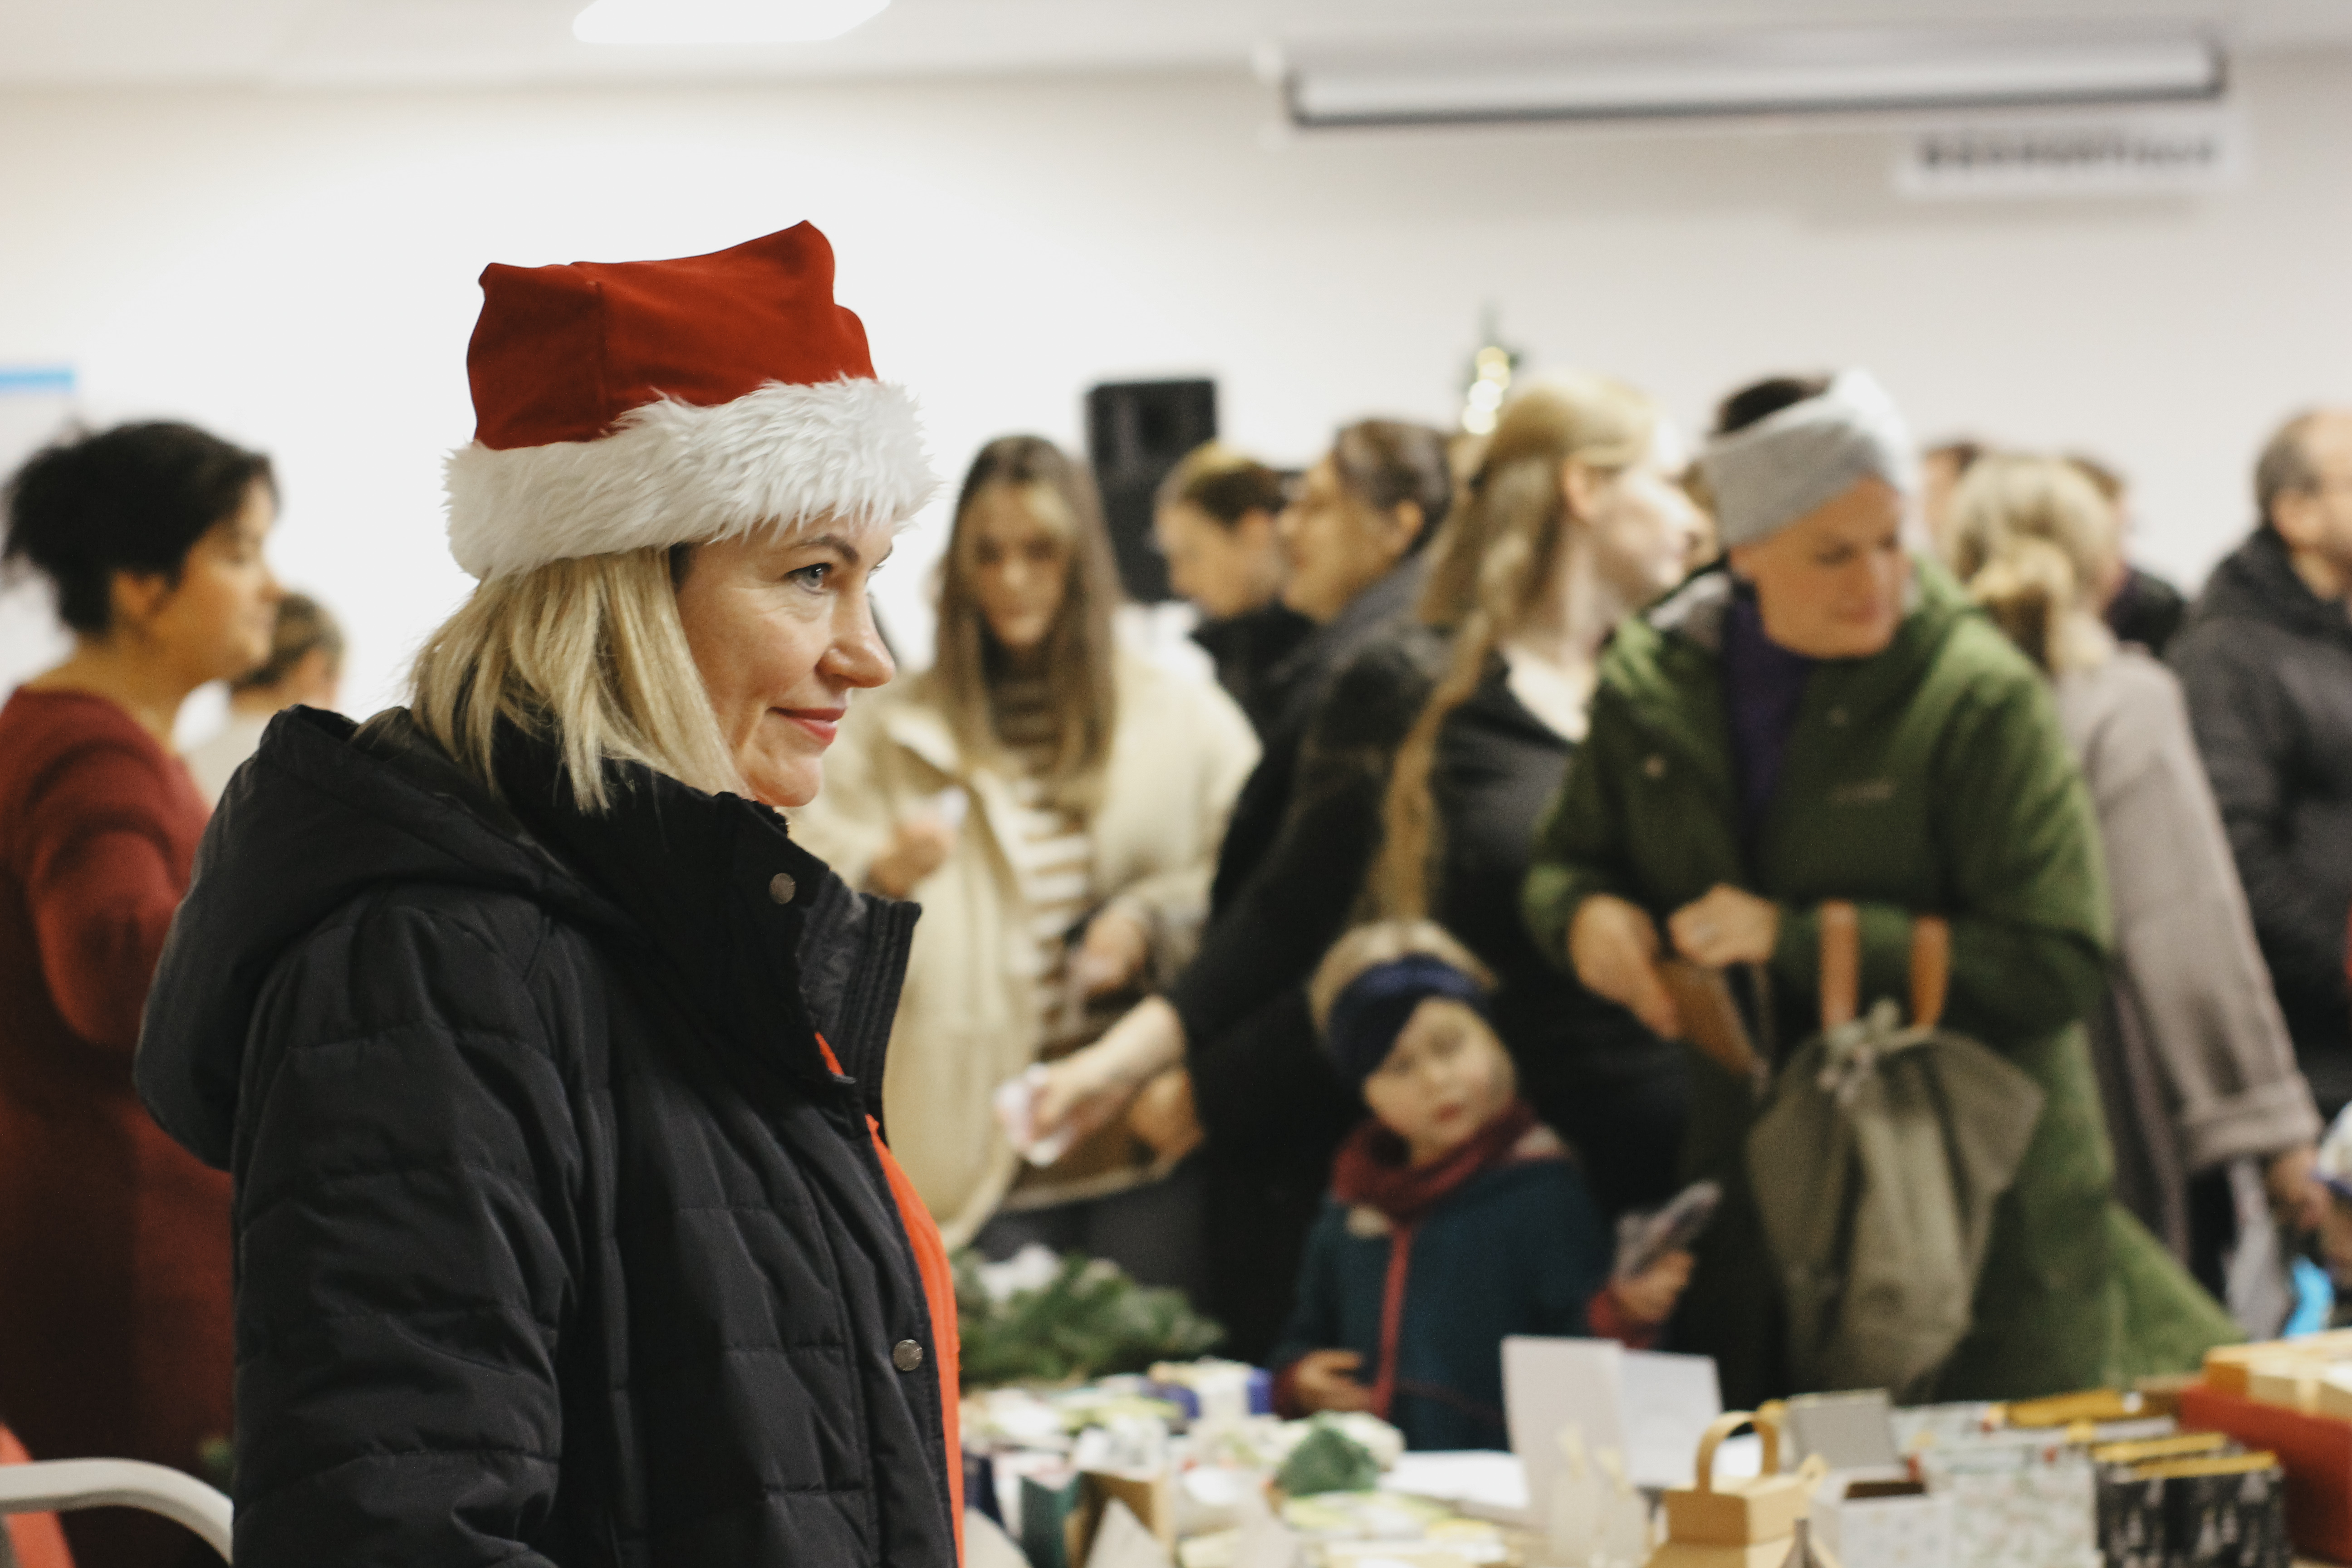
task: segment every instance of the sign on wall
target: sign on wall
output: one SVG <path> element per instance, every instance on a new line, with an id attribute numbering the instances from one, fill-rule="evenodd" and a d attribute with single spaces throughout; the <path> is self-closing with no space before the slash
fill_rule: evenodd
<path id="1" fill-rule="evenodd" d="M 1894 174 L 1895 188 L 1905 196 L 1920 199 L 2060 197 L 2188 194 L 2226 187 L 2242 180 L 2247 167 L 2244 121 L 2227 110 L 2196 110 L 2050 120 L 1979 122 L 1918 130 L 1900 140 Z"/>

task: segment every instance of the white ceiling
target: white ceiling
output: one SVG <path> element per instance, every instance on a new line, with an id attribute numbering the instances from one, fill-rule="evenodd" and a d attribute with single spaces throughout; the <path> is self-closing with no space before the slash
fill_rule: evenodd
<path id="1" fill-rule="evenodd" d="M 2050 23 L 2200 24 L 2243 50 L 2352 44 L 2351 0 L 898 0 L 873 23 L 830 43 L 711 50 L 637 50 L 580 45 L 570 37 L 570 19 L 586 0 L 0 0 L 0 84 L 64 86 L 154 82 L 273 85 L 578 83 L 1243 68 L 1288 41 L 1395 41 L 1530 31 L 1580 37 L 1627 39 L 1790 27 Z"/>

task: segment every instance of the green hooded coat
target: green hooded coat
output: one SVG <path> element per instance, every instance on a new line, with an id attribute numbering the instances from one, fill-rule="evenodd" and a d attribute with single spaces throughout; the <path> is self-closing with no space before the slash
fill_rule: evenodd
<path id="1" fill-rule="evenodd" d="M 2047 1099 L 2013 1186 L 2000 1199 L 1969 1332 L 1943 1368 L 1936 1392 L 1943 1398 L 2024 1398 L 2191 1364 L 2207 1345 L 2233 1336 L 2227 1320 L 2110 1201 L 2111 1157 L 2080 1022 L 2105 991 L 2108 922 L 2095 807 L 2068 753 L 2046 682 L 1939 567 L 1919 564 L 1911 607 L 1888 648 L 1870 658 L 1821 662 L 1811 674 L 1761 830 L 1744 847 L 1717 647 L 1733 586 L 1725 572 L 1706 573 L 1617 632 L 1604 658 L 1588 738 L 1539 827 L 1524 910 L 1540 950 L 1566 963 L 1566 931 L 1584 898 L 1610 892 L 1664 918 L 1719 883 L 1746 889 L 1782 906 L 1778 945 L 1769 965 L 1769 1036 L 1782 1055 L 1818 1028 L 1818 905 L 1843 899 L 1860 907 L 1863 1002 L 1907 997 L 1911 916 L 1941 913 L 1952 925 L 1948 1027 L 1990 1047 L 2032 1076 Z M 1697 1248 L 1698 1265 L 1678 1326 L 1681 1347 L 1715 1355 L 1730 1405 L 1787 1394 L 1782 1309 L 1742 1154 L 1759 1105 L 1753 1084 L 1704 1059 L 1696 1065 L 1686 1171 L 1725 1184 L 1726 1207 Z"/>

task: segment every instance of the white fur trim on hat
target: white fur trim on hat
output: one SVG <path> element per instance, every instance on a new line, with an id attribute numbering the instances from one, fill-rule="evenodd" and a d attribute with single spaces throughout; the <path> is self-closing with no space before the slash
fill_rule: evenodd
<path id="1" fill-rule="evenodd" d="M 772 382 L 730 403 L 704 408 L 665 398 L 629 411 L 600 439 L 496 450 L 475 442 L 452 453 L 446 466 L 449 545 L 459 565 L 479 579 L 518 573 L 557 560 L 740 536 L 822 521 L 903 522 L 929 500 L 939 486 L 928 461 L 915 401 L 903 388 L 871 379 L 845 378 L 814 385 Z"/>

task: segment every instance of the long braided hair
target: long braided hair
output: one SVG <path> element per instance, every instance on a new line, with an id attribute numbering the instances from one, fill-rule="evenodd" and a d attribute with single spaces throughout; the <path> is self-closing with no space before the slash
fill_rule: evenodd
<path id="1" fill-rule="evenodd" d="M 1563 487 L 1563 467 L 1573 458 L 1603 472 L 1633 466 L 1649 450 L 1659 416 L 1647 395 L 1607 377 L 1574 374 L 1535 382 L 1506 406 L 1477 468 L 1437 542 L 1417 614 L 1422 623 L 1454 633 L 1448 665 L 1397 752 L 1384 805 L 1384 841 L 1370 885 L 1375 907 L 1390 918 L 1416 919 L 1429 913 L 1430 872 L 1444 848 L 1431 787 L 1439 739 L 1447 719 L 1477 688 L 1496 648 L 1526 623 L 1560 564 L 1570 521 Z"/>

